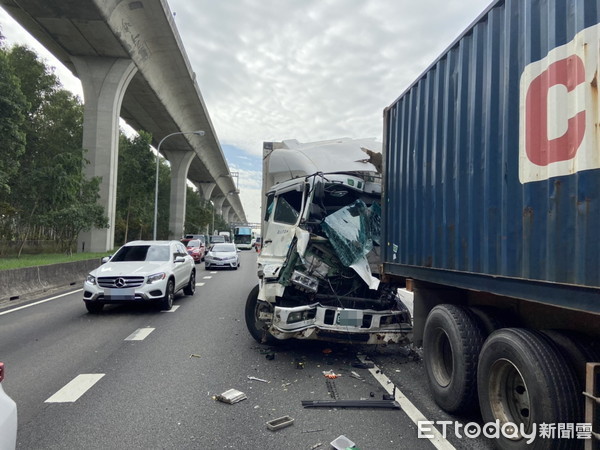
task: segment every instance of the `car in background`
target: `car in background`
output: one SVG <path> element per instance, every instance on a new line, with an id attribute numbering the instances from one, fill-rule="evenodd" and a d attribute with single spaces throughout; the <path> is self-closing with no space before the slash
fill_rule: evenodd
<path id="1" fill-rule="evenodd" d="M 100 313 L 105 304 L 154 304 L 164 310 L 171 310 L 176 292 L 183 290 L 186 295 L 194 295 L 196 284 L 195 262 L 181 242 L 175 241 L 133 241 L 124 245 L 111 257 L 103 258 L 103 264 L 88 274 L 83 287 L 83 300 L 89 313 Z"/>
<path id="2" fill-rule="evenodd" d="M 213 244 L 220 243 L 225 243 L 227 242 L 225 236 L 221 235 L 210 235 L 209 238 L 209 246 L 212 246 Z"/>
<path id="3" fill-rule="evenodd" d="M 203 238 L 201 239 L 189 239 L 185 238 L 180 241 L 186 246 L 187 253 L 193 258 L 195 263 L 200 263 L 198 262 L 204 261 L 206 250 L 206 246 Z"/>
<path id="4" fill-rule="evenodd" d="M 240 265 L 239 251 L 233 243 L 217 243 L 210 247 L 205 257 L 205 269 L 209 269 L 215 267 L 221 267 L 232 268 L 237 270 Z"/>
<path id="5" fill-rule="evenodd" d="M 3 389 L 2 384 L 5 372 L 4 363 L 0 361 L 0 449 L 5 450 L 14 450 L 16 446 L 17 430 L 17 404 L 7 395 Z"/>
<path id="6" fill-rule="evenodd" d="M 261 251 L 262 242 L 262 238 L 259 236 L 257 236 L 253 246 L 257 253 Z"/>

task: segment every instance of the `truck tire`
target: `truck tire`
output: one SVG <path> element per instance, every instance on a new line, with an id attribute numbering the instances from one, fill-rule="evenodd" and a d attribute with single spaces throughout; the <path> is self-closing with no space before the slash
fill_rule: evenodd
<path id="1" fill-rule="evenodd" d="M 192 270 L 189 280 L 188 284 L 184 287 L 184 294 L 190 296 L 194 295 L 196 287 L 196 285 L 195 270 Z"/>
<path id="2" fill-rule="evenodd" d="M 270 334 L 266 329 L 266 323 L 259 319 L 259 315 L 262 310 L 269 310 L 270 313 L 271 306 L 267 302 L 259 301 L 258 299 L 259 287 L 257 284 L 250 292 L 247 298 L 245 309 L 245 319 L 248 330 L 254 339 L 261 344 L 276 345 L 279 341 Z"/>
<path id="3" fill-rule="evenodd" d="M 512 438 L 500 433 L 495 443 L 498 448 L 507 449 L 520 449 L 573 448 L 574 440 L 558 438 L 554 441 L 539 437 L 540 429 L 539 424 L 568 423 L 576 423 L 581 406 L 576 377 L 564 358 L 549 339 L 541 333 L 530 330 L 515 328 L 505 328 L 494 332 L 486 341 L 479 356 L 478 375 L 478 389 L 480 406 L 483 422 L 490 423 L 498 420 L 501 427 L 509 422 L 524 428 L 526 435 L 533 432 L 533 424 L 537 424 L 535 439 L 528 444 L 527 438 L 517 433 Z"/>
<path id="4" fill-rule="evenodd" d="M 580 392 L 585 390 L 586 367 L 586 362 L 600 362 L 600 351 L 593 346 L 590 339 L 578 333 L 564 330 L 542 330 L 542 332 L 552 340 L 563 356 L 567 359 L 575 373 L 579 383 L 578 387 Z"/>
<path id="5" fill-rule="evenodd" d="M 172 307 L 175 293 L 174 290 L 174 283 L 173 279 L 169 279 L 166 288 L 165 295 L 159 300 L 158 305 L 161 310 L 170 310 Z"/>
<path id="6" fill-rule="evenodd" d="M 445 304 L 434 307 L 427 318 L 424 330 L 423 343 L 424 364 L 434 400 L 441 408 L 450 413 L 464 413 L 472 411 L 477 405 L 477 367 L 479 354 L 484 340 L 484 332 L 478 320 L 468 308 L 455 305 Z"/>
<path id="7" fill-rule="evenodd" d="M 469 309 L 473 312 L 480 322 L 484 335 L 485 339 L 493 332 L 499 329 L 503 328 L 516 326 L 517 325 L 507 318 L 505 314 L 496 308 L 484 306 L 471 306 Z"/>

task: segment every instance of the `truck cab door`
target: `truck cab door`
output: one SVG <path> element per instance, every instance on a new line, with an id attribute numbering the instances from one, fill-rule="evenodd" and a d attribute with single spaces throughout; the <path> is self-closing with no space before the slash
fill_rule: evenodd
<path id="1" fill-rule="evenodd" d="M 261 253 L 261 258 L 283 262 L 295 235 L 295 231 L 300 222 L 302 207 L 304 200 L 304 183 L 300 183 L 282 192 L 277 192 L 269 196 L 267 203 L 267 210 L 265 216 L 265 234 L 263 238 Z"/>

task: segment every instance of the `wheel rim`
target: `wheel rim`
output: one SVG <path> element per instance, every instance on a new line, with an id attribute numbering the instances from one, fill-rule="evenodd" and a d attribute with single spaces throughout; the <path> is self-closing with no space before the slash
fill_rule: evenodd
<path id="1" fill-rule="evenodd" d="M 431 367 L 433 375 L 438 385 L 444 387 L 448 386 L 451 382 L 454 370 L 453 359 L 453 350 L 447 333 L 442 328 L 437 328 L 433 337 L 432 348 L 432 354 L 433 354 Z"/>
<path id="2" fill-rule="evenodd" d="M 174 288 L 173 283 L 171 280 L 168 285 L 168 288 L 167 303 L 170 308 L 173 304 L 174 296 Z"/>
<path id="3" fill-rule="evenodd" d="M 489 382 L 489 398 L 491 411 L 495 419 L 499 420 L 501 426 L 508 423 L 515 424 L 519 429 L 523 423 L 523 429 L 528 430 L 531 422 L 531 415 L 529 391 L 524 379 L 518 369 L 509 360 L 501 359 L 494 362 L 491 368 Z M 522 438 L 518 429 L 513 430 L 509 430 L 513 440 L 518 440 Z"/>
<path id="4" fill-rule="evenodd" d="M 260 312 L 272 313 L 270 306 L 264 302 L 258 301 L 257 300 L 254 317 L 257 330 L 258 329 L 262 329 L 266 326 L 270 325 L 270 323 L 264 320 L 260 320 Z"/>

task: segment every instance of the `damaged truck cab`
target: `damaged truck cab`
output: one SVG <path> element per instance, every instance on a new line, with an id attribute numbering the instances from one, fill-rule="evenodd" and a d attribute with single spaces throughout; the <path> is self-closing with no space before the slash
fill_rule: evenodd
<path id="1" fill-rule="evenodd" d="M 250 333 L 258 342 L 269 343 L 290 338 L 373 344 L 406 342 L 411 336 L 411 314 L 391 287 L 380 283 L 377 273 L 381 216 L 381 179 L 378 161 L 381 145 L 372 140 L 341 139 L 307 144 L 290 141 L 278 143 L 265 143 L 263 191 L 265 195 L 263 209 L 262 249 L 258 259 L 258 285 L 248 295 L 245 318 Z"/>

